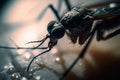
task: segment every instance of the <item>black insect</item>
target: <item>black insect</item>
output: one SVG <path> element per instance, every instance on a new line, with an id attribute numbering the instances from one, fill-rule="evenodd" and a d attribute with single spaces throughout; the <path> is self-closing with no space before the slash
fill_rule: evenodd
<path id="1" fill-rule="evenodd" d="M 37 48 L 43 44 L 46 40 L 47 39 L 49 38 L 50 40 L 48 44 L 48 48 L 47 46 L 46 49 L 49 49 L 44 52 L 40 54 L 39 54 L 33 58 L 28 67 L 27 71 L 28 71 L 33 60 L 37 57 L 44 53 L 49 51 L 56 45 L 58 40 L 63 37 L 65 33 L 68 35 L 73 43 L 76 43 L 77 39 L 80 45 L 82 45 L 87 41 L 88 41 L 85 46 L 84 48 L 78 57 L 70 67 L 63 75 L 61 79 L 62 80 L 74 66 L 78 60 L 84 56 L 87 49 L 90 43 L 92 38 L 96 31 L 96 33 L 97 41 L 104 40 L 106 40 L 115 36 L 118 34 L 120 34 L 120 4 L 114 3 L 110 3 L 112 4 L 106 5 L 103 7 L 94 9 L 90 9 L 85 7 L 75 7 L 71 9 L 70 5 L 68 8 L 69 10 L 71 10 L 66 13 L 60 18 L 58 14 L 54 8 L 54 7 L 50 5 L 49 8 L 51 8 L 57 17 L 59 21 L 51 21 L 48 25 L 47 27 L 48 33 L 45 38 L 40 41 L 36 41 L 28 42 L 29 43 L 41 42 L 36 48 Z"/>

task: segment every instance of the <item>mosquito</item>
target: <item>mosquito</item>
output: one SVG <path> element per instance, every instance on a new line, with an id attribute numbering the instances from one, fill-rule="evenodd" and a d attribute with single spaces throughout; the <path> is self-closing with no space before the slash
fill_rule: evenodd
<path id="1" fill-rule="evenodd" d="M 96 39 L 97 41 L 106 40 L 111 38 L 119 34 L 120 34 L 120 3 L 118 3 L 119 1 L 117 3 L 115 2 L 108 2 L 107 4 L 97 7 L 95 7 L 94 6 L 91 8 L 88 7 L 78 6 L 71 8 L 71 6 L 69 0 L 64 0 L 65 3 L 68 10 L 65 14 L 60 17 L 59 12 L 51 4 L 47 6 L 40 16 L 38 16 L 38 19 L 42 19 L 41 18 L 45 12 L 48 8 L 52 10 L 52 11 L 55 15 L 58 21 L 53 21 L 49 22 L 47 28 L 48 34 L 42 40 L 38 41 L 31 41 L 26 44 L 33 43 L 38 43 L 40 44 L 32 49 L 36 49 L 38 48 L 48 39 L 50 40 L 47 47 L 43 48 L 45 49 L 45 51 L 39 54 L 34 57 L 33 58 L 30 62 L 28 66 L 27 71 L 28 72 L 31 65 L 34 60 L 39 56 L 45 53 L 50 51 L 57 43 L 59 39 L 63 38 L 64 34 L 66 33 L 70 38 L 72 42 L 72 43 L 76 43 L 78 39 L 79 44 L 81 45 L 85 44 L 84 48 L 82 50 L 79 54 L 77 58 L 75 60 L 71 65 L 64 73 L 60 78 L 60 80 L 64 80 L 64 79 L 75 65 L 81 57 L 82 58 L 83 58 L 91 42 L 93 37 L 95 34 L 96 32 Z M 58 0 L 59 4 L 58 7 L 61 3 L 61 0 Z M 60 9 L 59 7 L 58 9 Z M 93 8 L 94 7 L 94 9 Z"/>
<path id="2" fill-rule="evenodd" d="M 119 34 L 120 34 L 120 4 L 114 3 L 109 3 L 109 5 L 104 5 L 106 6 L 94 9 L 90 9 L 85 7 L 78 6 L 73 8 L 69 7 L 70 10 L 61 17 L 57 15 L 59 14 L 57 13 L 54 14 L 58 16 L 57 17 L 59 21 L 52 21 L 48 23 L 47 29 L 48 33 L 45 38 L 39 41 L 33 41 L 26 43 L 36 43 L 40 42 L 40 44 L 34 48 L 37 48 L 43 44 L 47 39 L 51 39 L 50 40 L 48 44 L 47 50 L 40 54 L 39 54 L 32 59 L 28 66 L 27 71 L 29 71 L 30 66 L 34 59 L 39 56 L 45 53 L 50 51 L 57 43 L 59 39 L 60 39 L 64 36 L 65 32 L 70 38 L 72 42 L 72 43 L 76 43 L 77 39 L 80 45 L 82 45 L 86 42 L 87 42 L 85 46 L 79 55 L 76 59 L 68 69 L 62 76 L 60 79 L 61 80 L 62 80 L 67 76 L 69 72 L 74 66 L 80 58 L 83 58 L 88 47 L 91 42 L 92 39 L 94 34 L 96 33 L 97 41 L 106 40 L 111 38 Z M 53 12 L 56 12 L 53 6 L 51 5 L 48 7 L 51 8 Z M 67 1 L 69 0 L 65 0 Z"/>

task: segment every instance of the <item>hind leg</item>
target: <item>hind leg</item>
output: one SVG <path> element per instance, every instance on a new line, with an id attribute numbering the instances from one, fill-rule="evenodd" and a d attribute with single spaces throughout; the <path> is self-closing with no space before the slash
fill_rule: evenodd
<path id="1" fill-rule="evenodd" d="M 104 32 L 100 31 L 97 31 L 97 38 L 98 42 L 100 40 L 106 40 L 111 38 L 119 34 L 120 34 L 120 29 L 116 30 L 116 31 L 105 36 L 104 37 Z"/>
<path id="2" fill-rule="evenodd" d="M 103 21 L 97 23 L 96 27 L 97 27 L 97 41 L 100 41 L 100 40 L 106 40 L 111 38 L 117 35 L 120 34 L 120 27 L 119 26 L 116 26 L 114 28 L 111 28 L 111 27 L 113 27 L 113 26 L 109 25 L 109 23 L 106 23 Z M 106 26 L 109 27 L 109 28 L 105 28 Z M 105 25 L 108 24 L 109 26 Z M 110 28 L 111 28 L 111 29 Z"/>

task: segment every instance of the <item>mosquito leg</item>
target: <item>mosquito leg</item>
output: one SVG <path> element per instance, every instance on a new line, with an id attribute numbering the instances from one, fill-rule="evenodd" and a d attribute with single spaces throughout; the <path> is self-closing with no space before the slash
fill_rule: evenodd
<path id="1" fill-rule="evenodd" d="M 62 11 L 61 10 L 62 1 L 64 1 L 64 2 L 66 5 L 67 10 L 70 11 L 71 9 L 71 5 L 69 1 L 69 0 L 58 0 L 58 4 L 57 9 L 58 11 Z"/>
<path id="2" fill-rule="evenodd" d="M 36 19 L 38 21 L 41 20 L 44 15 L 47 12 L 48 9 L 50 9 L 54 14 L 56 16 L 57 20 L 60 20 L 60 15 L 59 14 L 61 10 L 61 7 L 62 7 L 62 1 L 65 1 L 65 3 L 68 10 L 71 10 L 71 6 L 70 6 L 70 3 L 69 0 L 60 0 L 58 1 L 58 6 L 57 6 L 57 9 L 55 9 L 55 7 L 52 4 L 50 4 L 41 12 L 40 15 L 37 17 L 37 19 Z M 57 10 L 58 9 L 58 10 Z"/>
<path id="3" fill-rule="evenodd" d="M 96 20 L 95 24 L 94 25 L 97 29 L 96 28 L 97 36 L 96 37 L 97 41 L 100 41 L 102 37 L 104 31 L 103 30 L 101 26 L 104 26 L 103 23 L 105 21 L 101 20 Z"/>
<path id="4" fill-rule="evenodd" d="M 50 51 L 52 49 L 49 49 L 39 54 L 32 58 L 32 59 L 29 64 L 27 68 L 27 72 L 28 72 L 31 65 L 34 60 L 39 56 L 45 53 Z"/>
<path id="5" fill-rule="evenodd" d="M 103 33 L 103 31 L 97 30 L 97 35 L 96 39 L 97 37 L 97 41 L 100 41 L 102 37 Z"/>
<path id="6" fill-rule="evenodd" d="M 64 0 L 67 8 L 69 12 L 71 9 L 71 5 L 69 1 L 71 0 Z"/>
<path id="7" fill-rule="evenodd" d="M 58 10 L 60 14 L 62 2 L 64 0 L 58 0 L 57 7 L 57 12 Z"/>
<path id="8" fill-rule="evenodd" d="M 79 35 L 79 43 L 80 45 L 84 44 L 86 40 L 90 37 L 91 33 L 90 32 L 86 32 L 86 33 Z M 82 42 L 81 40 L 82 38 Z"/>
<path id="9" fill-rule="evenodd" d="M 113 25 L 110 22 L 109 23 L 107 22 L 107 23 L 105 23 L 105 21 L 101 21 L 102 22 L 96 25 L 96 26 L 98 29 L 97 29 L 97 39 L 99 42 L 100 40 L 106 40 L 109 39 L 117 35 L 120 34 L 120 26 L 118 24 L 120 23 L 116 21 L 116 24 Z M 103 24 L 107 24 L 110 28 L 112 28 L 110 31 L 108 28 L 106 29 L 103 28 L 107 26 Z M 106 34 L 106 33 L 108 33 Z M 117 25 L 116 24 L 117 24 Z M 113 27 L 113 28 L 112 27 Z"/>
<path id="10" fill-rule="evenodd" d="M 49 4 L 40 14 L 37 18 L 37 22 L 38 21 L 41 19 L 42 19 L 42 18 L 47 11 L 49 9 L 53 12 L 57 19 L 58 20 L 60 20 L 60 16 L 59 15 L 60 11 L 57 11 L 52 4 Z"/>
<path id="11" fill-rule="evenodd" d="M 116 35 L 120 34 L 120 29 L 116 30 L 116 31 L 112 33 L 107 35 L 108 36 L 103 36 L 102 34 L 101 40 L 106 40 L 111 38 L 115 36 Z"/>
<path id="12" fill-rule="evenodd" d="M 79 38 L 75 35 L 71 35 L 71 39 L 72 43 L 76 44 L 75 43 L 77 42 L 77 38 Z"/>
<path id="13" fill-rule="evenodd" d="M 49 4 L 40 14 L 37 18 L 37 19 L 35 20 L 40 21 L 44 15 L 47 11 L 48 9 L 52 9 L 51 10 L 59 21 L 60 19 L 60 17 L 57 10 L 56 10 L 52 4 Z"/>
<path id="14" fill-rule="evenodd" d="M 96 30 L 96 26 L 91 33 L 89 34 L 91 34 L 89 39 L 85 46 L 79 54 L 78 56 L 72 64 L 64 73 L 60 78 L 60 80 L 64 80 L 67 75 L 68 75 L 71 70 L 79 60 L 81 57 L 82 59 L 85 54 L 91 42 Z"/>

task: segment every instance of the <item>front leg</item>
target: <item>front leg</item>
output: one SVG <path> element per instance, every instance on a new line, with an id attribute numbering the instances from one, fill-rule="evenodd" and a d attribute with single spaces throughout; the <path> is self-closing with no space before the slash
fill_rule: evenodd
<path id="1" fill-rule="evenodd" d="M 48 5 L 40 14 L 37 18 L 37 19 L 35 20 L 40 21 L 47 11 L 49 8 L 51 10 L 59 22 L 60 18 L 61 19 L 59 14 L 60 14 L 62 6 L 62 2 L 64 1 L 65 5 L 66 3 L 66 8 L 67 8 L 69 12 L 71 9 L 71 5 L 69 0 L 63 0 L 59 0 L 57 6 L 57 8 L 56 8 L 51 4 Z"/>

